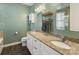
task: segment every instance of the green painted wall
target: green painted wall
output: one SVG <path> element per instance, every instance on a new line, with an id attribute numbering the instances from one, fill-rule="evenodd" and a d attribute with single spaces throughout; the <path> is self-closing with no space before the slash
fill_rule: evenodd
<path id="1" fill-rule="evenodd" d="M 28 6 L 20 5 L 22 4 L 13 3 L 9 4 L 11 3 L 7 4 L 9 3 L 3 3 L 5 4 L 0 4 L 0 31 L 3 31 L 4 33 L 4 40 L 5 44 L 6 44 L 19 41 L 22 39 L 20 39 L 23 35 L 24 37 L 27 31 L 27 21 L 26 20 L 28 19 L 23 17 L 27 14 L 28 14 L 28 8 L 29 10 Z M 18 32 L 18 35 L 15 35 L 15 32 Z"/>
<path id="2" fill-rule="evenodd" d="M 79 39 L 79 32 L 73 32 L 69 30 L 69 26 L 64 30 L 57 30 L 56 27 L 55 21 L 56 23 L 55 18 L 55 14 L 53 19 L 53 23 L 52 27 L 53 25 L 53 29 L 52 33 L 56 34 L 54 33 L 59 34 L 61 34 L 65 36 L 72 37 L 78 39 Z M 46 4 L 46 9 L 52 11 L 56 12 L 55 11 L 55 9 L 58 4 Z M 41 22 L 40 20 L 42 19 L 42 14 L 41 13 L 39 14 L 37 14 L 37 21 L 38 21 L 36 25 L 35 25 L 38 29 L 38 27 L 41 28 L 40 24 L 41 25 L 40 21 Z M 36 12 L 34 11 L 35 7 L 35 6 L 36 5 L 32 6 L 32 10 L 31 8 L 32 12 Z M 40 17 L 38 16 L 40 15 Z M 32 26 L 32 28 L 33 28 L 33 27 Z M 34 8 L 33 8 L 33 7 L 34 7 Z"/>

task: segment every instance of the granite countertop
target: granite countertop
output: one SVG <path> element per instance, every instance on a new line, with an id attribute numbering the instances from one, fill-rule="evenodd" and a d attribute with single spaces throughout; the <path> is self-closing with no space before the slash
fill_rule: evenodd
<path id="1" fill-rule="evenodd" d="M 52 35 L 46 34 L 42 32 L 29 32 L 29 34 L 36 38 L 40 41 L 48 46 L 58 52 L 62 54 L 63 55 L 71 55 L 76 53 L 72 52 L 73 51 L 72 47 L 73 48 L 71 45 L 71 49 L 64 49 L 56 46 L 51 43 L 50 41 L 55 40 L 61 41 L 62 39 L 58 37 Z"/>

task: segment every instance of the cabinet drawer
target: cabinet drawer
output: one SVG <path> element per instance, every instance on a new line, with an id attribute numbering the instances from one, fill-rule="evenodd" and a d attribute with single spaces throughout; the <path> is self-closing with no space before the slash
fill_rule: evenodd
<path id="1" fill-rule="evenodd" d="M 36 55 L 41 55 L 40 50 L 40 48 L 33 46 L 33 54 Z"/>
<path id="2" fill-rule="evenodd" d="M 40 41 L 35 38 L 31 38 L 34 39 L 32 41 L 34 46 L 38 48 L 40 47 Z"/>

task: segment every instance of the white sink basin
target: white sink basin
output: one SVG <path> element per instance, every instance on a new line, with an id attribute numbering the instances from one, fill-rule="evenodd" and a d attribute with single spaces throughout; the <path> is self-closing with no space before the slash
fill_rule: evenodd
<path id="1" fill-rule="evenodd" d="M 71 49 L 71 47 L 63 42 L 59 41 L 51 41 L 52 44 L 58 47 L 65 49 Z"/>

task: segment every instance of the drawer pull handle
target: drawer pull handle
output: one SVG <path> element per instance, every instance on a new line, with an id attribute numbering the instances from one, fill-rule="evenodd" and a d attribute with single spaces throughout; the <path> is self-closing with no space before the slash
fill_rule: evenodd
<path id="1" fill-rule="evenodd" d="M 33 48 L 38 49 L 36 47 Z"/>
<path id="2" fill-rule="evenodd" d="M 36 42 L 37 42 L 37 40 L 33 40 Z"/>

